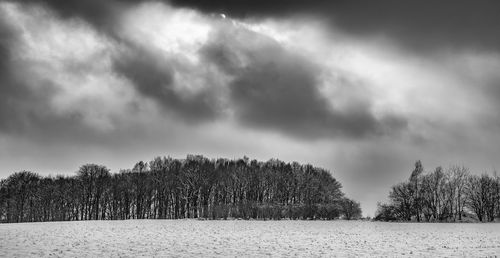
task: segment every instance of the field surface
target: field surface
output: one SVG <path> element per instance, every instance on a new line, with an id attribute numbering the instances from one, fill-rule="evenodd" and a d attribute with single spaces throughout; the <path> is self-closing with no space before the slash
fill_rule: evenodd
<path id="1" fill-rule="evenodd" d="M 475 257 L 500 256 L 500 224 L 439 224 L 389 223 L 350 221 L 242 221 L 238 220 L 218 221 L 175 220 L 131 220 L 127 221 L 95 221 L 0 224 L 0 257 L 180 257 L 253 257 L 257 256 L 290 257 L 338 257 L 381 256 L 400 257 L 405 256 L 428 257 L 450 256 L 457 257 Z"/>

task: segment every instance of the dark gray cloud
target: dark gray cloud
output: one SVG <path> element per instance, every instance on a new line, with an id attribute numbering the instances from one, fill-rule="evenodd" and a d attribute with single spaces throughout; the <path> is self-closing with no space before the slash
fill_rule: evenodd
<path id="1" fill-rule="evenodd" d="M 333 6 L 332 19 L 341 29 L 361 35 L 377 34 L 401 41 L 405 45 L 417 50 L 431 50 L 435 48 L 475 48 L 500 50 L 500 35 L 494 31 L 500 31 L 500 18 L 498 14 L 500 10 L 500 3 L 496 1 L 487 1 L 446 0 L 431 2 L 411 1 L 389 1 L 375 2 L 357 1 L 351 2 L 345 1 Z"/>
<path id="2" fill-rule="evenodd" d="M 24 78 L 25 76 L 22 63 L 17 63 L 13 47 L 18 41 L 15 32 L 0 20 L 0 133 L 7 133 L 13 135 L 22 135 L 31 137 L 36 140 L 40 139 L 49 141 L 54 139 L 65 140 L 81 137 L 85 137 L 85 130 L 81 126 L 81 116 L 77 114 L 66 116 L 58 116 L 50 112 L 50 108 L 48 104 L 50 96 L 57 90 L 48 82 L 44 81 L 38 81 L 39 89 L 35 89 L 29 86 Z"/>
<path id="3" fill-rule="evenodd" d="M 371 110 L 371 104 L 367 101 L 354 100 L 350 106 L 341 110 L 334 109 L 325 97 L 319 92 L 318 85 L 319 68 L 305 58 L 288 52 L 277 43 L 269 39 L 264 45 L 258 45 L 263 36 L 254 33 L 247 39 L 258 38 L 254 47 L 246 48 L 239 44 L 254 44 L 247 42 L 239 42 L 231 46 L 223 46 L 224 42 L 213 42 L 203 49 L 208 61 L 216 63 L 225 73 L 237 77 L 229 84 L 230 98 L 229 103 L 238 121 L 252 127 L 269 129 L 304 138 L 320 138 L 336 136 L 361 137 L 391 133 L 404 129 L 407 124 L 405 118 L 394 116 L 376 118 Z M 220 116 L 221 108 L 214 93 L 208 90 L 186 95 L 176 91 L 175 70 L 182 66 L 174 57 L 169 59 L 155 53 L 153 49 L 146 49 L 128 41 L 113 31 L 114 13 L 125 4 L 142 1 L 114 1 L 104 3 L 100 1 L 79 2 L 49 1 L 44 3 L 65 17 L 78 16 L 101 28 L 126 45 L 127 49 L 123 54 L 116 57 L 114 61 L 114 71 L 130 80 L 140 94 L 156 101 L 166 112 L 173 114 L 187 122 L 196 123 L 214 119 Z M 279 12 L 279 8 L 269 8 L 263 3 L 258 3 L 247 9 L 254 14 L 252 10 L 258 10 L 259 6 L 270 12 Z M 244 69 L 238 66 L 237 54 L 244 54 L 249 62 Z M 287 6 L 291 12 L 303 4 L 298 2 Z M 228 38 L 232 35 L 217 35 Z M 231 52 L 234 48 L 241 53 Z M 220 4 L 215 2 L 214 9 Z"/>
<path id="4" fill-rule="evenodd" d="M 12 121 L 18 119 L 14 112 L 15 111 L 15 107 L 14 103 L 16 99 L 26 94 L 25 90 L 21 87 L 16 87 L 16 83 L 11 73 L 11 69 L 10 65 L 11 59 L 11 55 L 10 46 L 13 40 L 13 34 L 6 25 L 3 24 L 2 19 L 0 19 L 0 129 L 5 130 L 12 130 L 14 126 L 12 125 L 18 122 Z"/>
<path id="5" fill-rule="evenodd" d="M 231 102 L 238 120 L 244 124 L 254 127 L 277 130 L 284 133 L 305 138 L 318 138 L 340 136 L 360 138 L 371 135 L 379 135 L 404 129 L 408 123 L 404 118 L 395 116 L 388 116 L 378 120 L 371 111 L 371 103 L 353 98 L 351 103 L 345 108 L 336 110 L 319 90 L 321 68 L 302 56 L 291 52 L 272 39 L 247 30 L 243 29 L 237 33 L 230 34 L 235 36 L 231 38 L 225 35 L 226 31 L 213 37 L 214 41 L 206 46 L 202 51 L 208 61 L 216 64 L 225 72 L 234 77 L 229 86 Z M 337 83 L 345 83 L 344 80 Z"/>
<path id="6" fill-rule="evenodd" d="M 134 2 L 139 2 L 141 1 L 127 0 L 109 0 L 105 1 L 95 0 L 87 0 L 83 1 L 75 0 L 24 0 L 18 2 L 39 4 L 57 12 L 58 15 L 62 18 L 70 18 L 79 17 L 85 20 L 99 29 L 104 29 L 112 33 L 112 27 L 115 23 L 116 14 L 119 14 L 121 8 Z"/>
<path id="7" fill-rule="evenodd" d="M 217 35 L 204 49 L 205 61 L 216 64 L 225 74 L 234 77 L 229 84 L 229 104 L 238 121 L 254 127 L 272 129 L 292 135 L 319 138 L 334 136 L 360 137 L 393 133 L 406 129 L 408 120 L 396 115 L 374 115 L 370 98 L 353 99 L 349 105 L 341 109 L 332 107 L 330 101 L 318 89 L 320 68 L 305 57 L 285 50 L 280 44 L 270 39 L 259 42 L 264 36 L 255 33 L 241 43 L 230 39 L 236 35 Z M 440 27 L 453 29 L 461 24 L 457 16 L 463 16 L 467 10 L 474 16 L 488 8 L 479 3 L 468 9 L 468 5 L 459 1 L 448 9 L 440 4 L 433 6 L 410 3 L 406 5 L 385 1 L 378 4 L 338 1 L 317 1 L 312 4 L 299 1 L 279 1 L 270 3 L 258 0 L 254 2 L 246 1 L 198 1 L 172 2 L 177 5 L 192 7 L 208 12 L 226 12 L 230 15 L 243 17 L 266 16 L 281 16 L 301 13 L 323 16 L 330 14 L 335 23 L 345 30 L 360 34 L 387 33 L 405 39 L 406 32 L 416 32 L 415 38 L 425 33 L 424 28 Z M 154 100 L 167 111 L 189 122 L 202 122 L 220 117 L 221 107 L 215 93 L 208 89 L 186 94 L 176 90 L 175 72 L 182 64 L 173 58 L 165 58 L 154 53 L 155 49 L 147 49 L 129 42 L 120 35 L 114 33 L 115 16 L 123 6 L 144 1 L 119 0 L 107 1 L 55 1 L 31 0 L 58 12 L 63 17 L 80 17 L 112 34 L 114 38 L 127 46 L 125 52 L 115 57 L 113 67 L 116 73 L 128 79 L 141 95 Z M 21 86 L 15 88 L 7 58 L 2 63 L 1 72 L 10 74 L 2 77 L 8 82 L 2 89 L 11 101 L 19 95 L 26 99 L 30 94 L 37 98 L 43 96 L 26 92 L 32 89 Z M 487 11 L 484 18 L 469 21 L 472 29 L 495 19 Z M 444 32 L 441 36 L 431 34 L 429 41 L 445 38 L 454 42 L 461 34 Z M 242 67 L 238 55 L 243 55 L 247 63 Z M 425 24 L 428 20 L 440 25 L 435 27 Z M 6 42 L 2 44 L 4 55 L 8 54 Z M 483 35 L 481 30 L 471 29 L 475 33 Z M 450 12 L 450 19 L 442 18 Z M 428 16 L 423 22 L 421 15 Z M 252 43 L 251 38 L 259 38 Z M 72 119 L 80 117 L 77 113 Z M 496 34 L 492 34 L 493 43 Z M 21 114 L 16 119 L 23 119 Z M 385 10 L 380 13 L 377 8 Z"/>
<path id="8" fill-rule="evenodd" d="M 148 1 L 122 0 L 112 0 L 108 1 L 92 0 L 85 1 L 71 0 L 28 0 L 27 3 L 37 4 L 56 12 L 58 18 L 69 19 L 76 17 L 80 18 L 92 25 L 100 32 L 110 37 L 116 42 L 120 44 L 126 49 L 113 59 L 113 67 L 116 73 L 128 79 L 141 95 L 154 100 L 167 112 L 189 123 L 196 123 L 211 120 L 217 117 L 220 110 L 219 104 L 216 99 L 215 93 L 208 90 L 201 90 L 200 92 L 183 94 L 174 89 L 176 83 L 174 76 L 176 69 L 184 69 L 182 62 L 177 61 L 175 56 L 167 57 L 155 53 L 156 49 L 150 49 L 132 42 L 121 34 L 120 35 L 117 22 L 119 16 L 126 7 Z M 74 67 L 83 71 L 90 67 Z"/>
<path id="9" fill-rule="evenodd" d="M 30 127 L 32 122 L 33 117 L 37 117 L 37 113 L 39 113 L 43 110 L 42 105 L 46 97 L 44 93 L 39 93 L 35 92 L 24 83 L 22 72 L 18 70 L 19 66 L 15 60 L 15 54 L 12 50 L 12 46 L 17 43 L 16 33 L 0 18 L 0 130 L 8 132 L 16 132 L 24 130 Z M 42 85 L 44 82 L 40 82 Z"/>
<path id="10" fill-rule="evenodd" d="M 500 42 L 500 16 L 500 2 L 493 0 L 472 1 L 464 0 L 447 0 L 432 2 L 387 0 L 372 2 L 357 0 L 316 0 L 312 1 L 292 0 L 279 0 L 273 1 L 255 0 L 161 0 L 163 2 L 177 6 L 197 9 L 207 13 L 225 13 L 233 17 L 281 17 L 293 15 L 306 15 L 318 17 L 330 21 L 332 25 L 344 31 L 360 36 L 385 36 L 399 42 L 413 50 L 424 51 L 445 48 L 475 48 L 499 50 Z M 76 0 L 28 0 L 23 2 L 41 3 L 56 11 L 63 17 L 81 17 L 100 29 L 104 29 L 112 35 L 113 29 L 108 29 L 114 25 L 116 15 L 125 7 L 134 4 L 148 2 L 148 0 L 111 0 L 107 1 L 93 0 L 80 1 Z"/>
<path id="11" fill-rule="evenodd" d="M 369 36 L 378 35 L 387 37 L 400 42 L 405 46 L 415 50 L 431 50 L 436 48 L 467 47 L 494 49 L 499 50 L 500 42 L 500 15 L 500 2 L 493 0 L 474 1 L 462 0 L 448 0 L 431 2 L 386 0 L 379 1 L 345 0 L 322 0 L 310 1 L 294 0 L 290 1 L 280 0 L 276 1 L 256 0 L 173 0 L 174 4 L 198 9 L 207 12 L 222 12 L 234 17 L 280 17 L 292 15 L 307 15 L 319 17 L 328 20 L 339 29 L 361 36 Z"/>
<path id="12" fill-rule="evenodd" d="M 21 37 L 21 32 L 11 24 L 0 17 L 0 133 L 6 133 L 10 135 L 23 135 L 36 141 L 109 142 L 105 139 L 120 139 L 135 128 L 126 121 L 117 121 L 110 110 L 98 110 L 92 107 L 102 106 L 102 98 L 77 98 L 80 102 L 73 103 L 67 110 L 53 101 L 57 98 L 71 97 L 82 88 L 87 87 L 83 81 L 79 81 L 71 87 L 67 85 L 72 83 L 55 79 L 62 76 L 68 78 L 74 76 L 84 80 L 88 77 L 96 76 L 98 63 L 103 61 L 109 53 L 109 49 L 99 52 L 102 56 L 94 56 L 87 63 L 76 55 L 68 59 L 59 59 L 56 54 L 53 60 L 38 61 L 26 59 L 18 49 L 27 43 Z M 183 64 L 175 61 L 175 57 L 170 59 L 159 56 L 150 49 L 135 45 L 124 38 L 112 43 L 120 42 L 124 49 L 111 60 L 114 72 L 130 81 L 140 96 L 129 103 L 126 110 L 119 111 L 129 114 L 131 120 L 138 120 L 131 117 L 140 113 L 141 97 L 146 97 L 155 101 L 165 110 L 186 122 L 198 123 L 213 119 L 217 116 L 218 111 L 214 93 L 207 90 L 192 92 L 187 91 L 179 92 L 174 89 L 174 71 Z M 110 123 L 112 128 L 120 123 L 120 129 L 112 130 L 116 136 L 110 137 L 110 131 L 102 130 L 93 121 L 89 126 L 89 119 L 98 119 L 104 124 Z M 32 67 L 42 68 L 41 66 L 51 67 L 47 70 L 55 73 L 47 80 L 31 72 Z M 110 102 L 115 101 L 113 96 L 107 96 Z M 55 18 L 39 15 L 39 18 Z M 47 34 L 47 40 L 55 35 Z M 27 27 L 29 33 L 33 28 Z M 27 14 L 33 11 L 26 9 Z M 99 83 L 109 83 L 107 80 Z M 47 76 L 45 71 L 42 76 Z M 68 9 L 68 15 L 72 14 Z M 65 85 L 54 85 L 56 83 Z"/>
<path id="13" fill-rule="evenodd" d="M 219 112 L 219 105 L 213 92 L 208 89 L 202 89 L 198 92 L 189 92 L 182 94 L 175 89 L 176 83 L 184 83 L 175 81 L 175 70 L 181 68 L 182 65 L 174 57 L 170 58 L 154 53 L 147 49 L 130 43 L 124 54 L 117 57 L 114 62 L 115 71 L 130 80 L 139 93 L 156 101 L 166 111 L 188 122 L 200 122 L 213 119 L 217 117 Z"/>
<path id="14" fill-rule="evenodd" d="M 98 142 L 104 140 L 89 127 L 84 125 L 84 113 L 79 110 L 61 113 L 56 111 L 51 103 L 54 97 L 62 93 L 60 88 L 55 85 L 53 81 L 34 76 L 30 69 L 33 64 L 25 59 L 20 52 L 18 47 L 23 45 L 21 37 L 21 32 L 17 30 L 0 17 L 0 134 L 12 135 L 16 137 L 21 136 L 28 138 L 36 142 L 44 142 L 48 144 L 65 141 L 72 142 Z M 88 74 L 92 69 L 92 64 L 79 65 L 70 60 L 64 66 L 73 66 L 74 72 Z M 92 105 L 94 100 L 88 100 L 87 104 Z M 57 76 L 61 74 L 53 74 Z"/>
<path id="15" fill-rule="evenodd" d="M 259 0 L 217 0 L 213 1 L 207 0 L 173 0 L 171 3 L 178 6 L 188 7 L 211 13 L 225 13 L 234 17 L 244 18 L 258 16 L 281 16 L 299 13 L 308 13 L 319 10 L 323 7 L 330 6 L 333 1 L 323 0 L 304 1 L 296 0 L 277 0 L 273 1 Z"/>

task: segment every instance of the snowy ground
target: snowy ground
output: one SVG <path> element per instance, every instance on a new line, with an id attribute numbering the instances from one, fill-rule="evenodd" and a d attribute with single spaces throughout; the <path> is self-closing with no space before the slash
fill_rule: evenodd
<path id="1" fill-rule="evenodd" d="M 0 224 L 0 257 L 38 257 L 42 256 L 85 257 L 208 257 L 216 256 L 233 257 L 276 256 L 281 257 L 293 256 L 297 257 L 368 256 L 415 256 L 420 257 L 453 256 L 480 257 L 500 255 L 500 223 L 490 224 L 432 224 L 331 221 L 204 221 L 191 220 L 131 220 L 127 221 L 97 221 Z"/>

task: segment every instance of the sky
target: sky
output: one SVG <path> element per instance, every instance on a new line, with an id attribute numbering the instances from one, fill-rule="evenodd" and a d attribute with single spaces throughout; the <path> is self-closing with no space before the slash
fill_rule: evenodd
<path id="1" fill-rule="evenodd" d="M 421 160 L 427 172 L 439 166 L 465 165 L 475 174 L 493 173 L 500 165 L 500 3 L 496 1 L 385 1 L 213 0 L 144 1 L 136 0 L 47 0 L 3 1 L 0 6 L 0 179 L 16 171 L 31 170 L 43 175 L 74 174 L 80 165 L 91 163 L 104 164 L 114 172 L 131 167 L 139 160 L 147 161 L 157 156 L 184 157 L 188 154 L 201 154 L 211 158 L 239 158 L 245 156 L 264 161 L 274 158 L 311 164 L 327 169 L 340 181 L 347 196 L 359 201 L 365 215 L 373 216 L 378 201 L 386 201 L 391 186 L 408 178 L 416 160 Z"/>

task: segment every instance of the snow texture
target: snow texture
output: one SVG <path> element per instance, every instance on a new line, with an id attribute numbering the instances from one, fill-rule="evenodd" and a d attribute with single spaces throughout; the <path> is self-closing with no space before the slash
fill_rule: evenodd
<path id="1" fill-rule="evenodd" d="M 500 224 L 430 224 L 347 221 L 247 221 L 238 220 L 216 221 L 180 220 L 130 220 L 126 221 L 94 221 L 0 224 L 0 257 L 190 257 L 254 257 L 258 256 L 287 257 L 345 257 L 410 256 L 421 257 L 460 256 L 473 257 L 498 256 L 500 252 Z"/>

